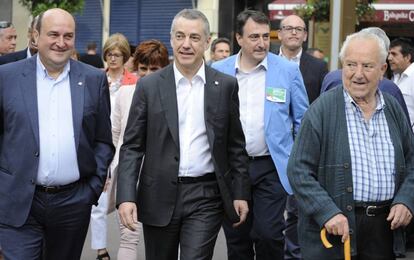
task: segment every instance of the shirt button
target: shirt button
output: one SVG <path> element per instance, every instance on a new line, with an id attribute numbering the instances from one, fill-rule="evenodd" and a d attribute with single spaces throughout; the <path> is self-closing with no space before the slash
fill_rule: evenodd
<path id="1" fill-rule="evenodd" d="M 353 192 L 353 188 L 351 187 L 347 187 L 347 192 L 352 193 Z"/>
<path id="2" fill-rule="evenodd" d="M 350 205 L 347 205 L 346 209 L 349 211 L 352 211 L 353 209 L 354 208 Z"/>
<path id="3" fill-rule="evenodd" d="M 35 157 L 39 157 L 39 152 L 35 152 L 34 156 L 35 154 Z"/>
<path id="4" fill-rule="evenodd" d="M 35 182 L 32 178 L 30 181 L 33 186 L 35 183 Z"/>
<path id="5" fill-rule="evenodd" d="M 349 167 L 349 163 L 344 163 L 343 167 L 346 169 L 350 168 Z"/>

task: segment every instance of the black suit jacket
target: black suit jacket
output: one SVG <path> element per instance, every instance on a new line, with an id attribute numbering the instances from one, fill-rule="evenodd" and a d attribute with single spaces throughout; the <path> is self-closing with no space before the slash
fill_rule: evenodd
<path id="1" fill-rule="evenodd" d="M 27 48 L 26 48 L 23 50 L 7 54 L 6 55 L 0 56 L 0 65 L 1 65 L 13 62 L 24 59 L 27 57 Z"/>
<path id="2" fill-rule="evenodd" d="M 300 69 L 304 82 L 307 92 L 309 100 L 309 104 L 319 97 L 321 90 L 322 83 L 325 76 L 328 72 L 327 68 L 327 64 L 323 61 L 312 56 L 303 51 L 301 56 L 300 63 Z"/>
<path id="3" fill-rule="evenodd" d="M 141 79 L 136 88 L 132 102 L 123 144 L 120 151 L 118 174 L 117 204 L 124 202 L 137 202 L 139 220 L 143 223 L 155 226 L 166 226 L 170 222 L 176 202 L 177 184 L 180 156 L 177 100 L 173 66 L 169 65 L 165 68 Z M 250 185 L 247 170 L 248 157 L 245 148 L 244 136 L 239 118 L 238 84 L 236 79 L 205 66 L 206 80 L 204 98 L 204 115 L 207 134 L 216 176 L 227 216 L 234 222 L 238 221 L 233 204 L 234 199 L 248 200 L 250 196 Z M 138 193 L 136 186 L 139 178 Z M 143 161 L 141 173 L 140 169 Z"/>

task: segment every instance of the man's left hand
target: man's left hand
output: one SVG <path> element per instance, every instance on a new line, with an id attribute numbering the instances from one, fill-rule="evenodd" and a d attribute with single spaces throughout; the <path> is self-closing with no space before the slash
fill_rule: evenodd
<path id="1" fill-rule="evenodd" d="M 391 207 L 390 212 L 387 218 L 388 221 L 391 221 L 391 230 L 394 230 L 402 226 L 406 226 L 409 224 L 412 219 L 412 214 L 411 212 L 405 205 L 401 204 L 396 204 Z"/>
<path id="2" fill-rule="evenodd" d="M 240 218 L 240 221 L 236 223 L 233 224 L 233 227 L 236 227 L 240 225 L 246 221 L 247 215 L 249 211 L 248 205 L 247 201 L 243 200 L 234 200 L 233 203 L 235 209 Z"/>

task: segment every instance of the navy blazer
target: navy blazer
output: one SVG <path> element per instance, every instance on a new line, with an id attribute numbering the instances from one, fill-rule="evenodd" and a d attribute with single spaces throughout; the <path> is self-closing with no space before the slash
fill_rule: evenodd
<path id="1" fill-rule="evenodd" d="M 1 185 L 0 194 L 0 223 L 17 227 L 24 224 L 29 214 L 35 190 L 35 182 L 38 171 L 40 153 L 39 148 L 38 106 L 37 101 L 36 76 L 36 55 L 31 58 L 0 66 L 0 181 Z M 114 154 L 111 134 L 109 88 L 104 72 L 76 61 L 70 60 L 70 70 L 69 74 L 72 103 L 73 125 L 78 164 L 82 187 L 77 195 L 85 203 L 96 203 L 103 188 L 107 173 L 107 169 Z"/>
<path id="2" fill-rule="evenodd" d="M 27 48 L 23 49 L 23 50 L 11 53 L 1 56 L 0 57 L 0 65 L 1 65 L 13 62 L 24 59 L 26 59 L 27 55 Z"/>

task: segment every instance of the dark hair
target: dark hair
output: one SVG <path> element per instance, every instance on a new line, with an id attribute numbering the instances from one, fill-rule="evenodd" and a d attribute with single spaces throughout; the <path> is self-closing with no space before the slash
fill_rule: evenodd
<path id="1" fill-rule="evenodd" d="M 239 35 L 243 35 L 243 28 L 249 18 L 250 18 L 255 22 L 261 24 L 266 24 L 270 26 L 269 18 L 262 12 L 254 10 L 246 10 L 242 12 L 237 16 L 236 27 L 236 31 Z"/>
<path id="2" fill-rule="evenodd" d="M 407 55 L 411 55 L 411 57 L 410 62 L 413 63 L 414 61 L 414 48 L 413 43 L 410 39 L 402 37 L 395 39 L 391 42 L 390 47 L 390 49 L 394 47 L 401 47 L 401 53 L 405 58 Z"/>
<path id="3" fill-rule="evenodd" d="M 321 49 L 317 48 L 308 48 L 306 51 L 308 54 L 313 55 L 313 53 L 317 51 L 321 53 L 323 53 L 323 51 Z"/>
<path id="4" fill-rule="evenodd" d="M 37 22 L 35 27 L 38 32 L 40 33 L 42 21 L 45 11 L 44 11 L 42 12 L 38 15 L 38 17 Z"/>
<path id="5" fill-rule="evenodd" d="M 211 44 L 211 45 L 210 49 L 212 53 L 214 53 L 216 48 L 216 45 L 220 43 L 226 43 L 229 47 L 231 46 L 230 41 L 229 39 L 224 37 L 222 37 L 215 39 Z"/>
<path id="6" fill-rule="evenodd" d="M 91 42 L 87 44 L 87 50 L 96 50 L 97 46 L 98 45 L 94 42 Z"/>
<path id="7" fill-rule="evenodd" d="M 149 40 L 141 42 L 136 49 L 133 55 L 133 69 L 134 71 L 138 70 L 138 65 L 139 63 L 147 65 L 158 65 L 161 67 L 166 67 L 169 63 L 168 55 L 168 51 L 164 44 L 157 40 L 151 39 L 153 40 Z"/>

